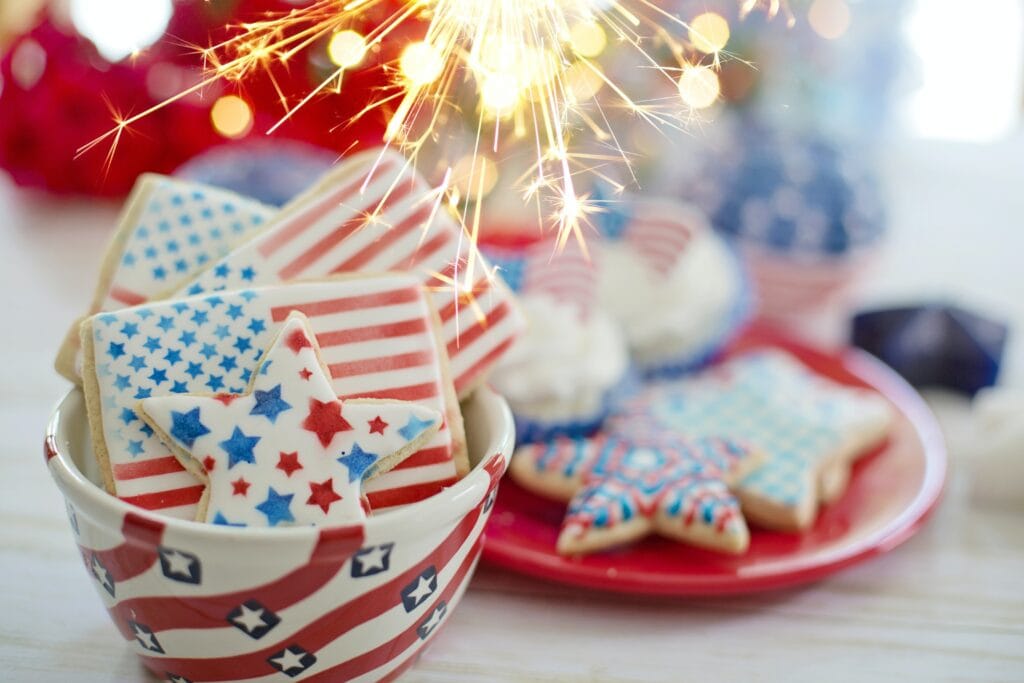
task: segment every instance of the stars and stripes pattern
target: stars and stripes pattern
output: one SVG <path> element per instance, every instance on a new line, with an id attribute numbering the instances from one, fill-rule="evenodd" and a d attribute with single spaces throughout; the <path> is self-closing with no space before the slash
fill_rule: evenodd
<path id="1" fill-rule="evenodd" d="M 140 399 L 184 393 L 244 393 L 262 354 L 293 309 L 303 312 L 309 319 L 338 398 L 370 398 L 414 401 L 445 416 L 444 425 L 419 451 L 392 470 L 367 483 L 364 491 L 375 510 L 424 499 L 456 481 L 465 466 L 465 442 L 460 419 L 451 417 L 458 408 L 449 379 L 445 378 L 432 324 L 432 311 L 419 283 L 405 274 L 369 277 L 218 293 L 173 301 L 156 302 L 93 317 L 88 328 L 94 371 L 85 375 L 87 395 L 97 395 L 101 427 L 93 433 L 94 445 L 107 456 L 112 492 L 130 503 L 182 518 L 194 519 L 204 486 L 165 447 L 134 411 Z"/>
<path id="2" fill-rule="evenodd" d="M 440 427 L 441 414 L 411 402 L 338 400 L 322 366 L 305 316 L 293 313 L 257 369 L 251 391 L 247 394 L 177 395 L 146 398 L 139 403 L 140 413 L 164 441 L 193 459 L 207 481 L 205 522 L 234 526 L 325 525 L 357 522 L 366 518 L 360 494 L 363 482 L 377 471 L 385 471 L 409 455 Z"/>
<path id="3" fill-rule="evenodd" d="M 556 240 L 546 239 L 518 249 L 498 247 L 487 247 L 483 250 L 499 275 L 513 292 L 525 297 L 543 297 L 574 307 L 586 318 L 596 306 L 597 276 L 594 263 L 576 240 L 570 240 L 562 249 L 558 249 Z"/>
<path id="4" fill-rule="evenodd" d="M 177 288 L 230 251 L 233 246 L 250 238 L 264 227 L 275 210 L 258 202 L 219 188 L 157 175 L 145 175 L 139 180 L 120 222 L 120 230 L 124 232 L 122 247 L 105 293 L 98 310 L 107 311 L 143 303 Z"/>
<path id="5" fill-rule="evenodd" d="M 277 681 L 301 677 L 302 681 L 389 680 L 403 672 L 444 625 L 468 584 L 481 550 L 481 536 L 496 488 L 508 456 L 496 453 L 467 477 L 464 484 L 480 496 L 466 513 L 443 523 L 430 515 L 412 526 L 387 523 L 303 529 L 279 545 L 269 538 L 245 539 L 242 531 L 232 544 L 191 527 L 167 525 L 154 516 L 129 513 L 105 527 L 92 516 L 83 517 L 78 543 L 84 563 L 113 622 L 137 655 L 162 680 L 199 682 L 236 680 Z"/>
<path id="6" fill-rule="evenodd" d="M 200 271 L 229 252 L 232 247 L 250 238 L 266 225 L 275 210 L 251 199 L 215 187 L 154 174 L 140 176 L 120 216 L 117 231 L 104 259 L 104 267 L 89 312 L 111 311 L 143 303 L 173 291 L 196 276 Z M 57 369 L 70 379 L 80 379 L 79 321 L 76 321 L 66 336 L 57 360 Z"/>
<path id="7" fill-rule="evenodd" d="M 456 391 L 463 397 L 479 383 L 524 325 L 507 289 L 490 274 L 489 268 L 456 221 L 432 200 L 431 188 L 398 153 L 373 150 L 349 159 L 327 174 L 317 186 L 288 205 L 262 234 L 220 260 L 180 292 L 189 294 L 318 277 L 339 273 L 399 271 L 414 273 L 431 292 L 441 321 L 441 334 L 450 362 Z"/>
<path id="8" fill-rule="evenodd" d="M 756 461 L 759 453 L 739 442 L 719 438 L 687 439 L 662 432 L 643 437 L 631 436 L 608 430 L 592 438 L 563 438 L 543 444 L 530 445 L 517 451 L 512 472 L 525 487 L 550 495 L 560 492 L 570 501 L 557 544 L 559 553 L 570 554 L 589 552 L 636 539 L 654 532 L 685 542 L 727 552 L 743 552 L 750 539 L 737 499 L 730 493 L 729 484 Z"/>

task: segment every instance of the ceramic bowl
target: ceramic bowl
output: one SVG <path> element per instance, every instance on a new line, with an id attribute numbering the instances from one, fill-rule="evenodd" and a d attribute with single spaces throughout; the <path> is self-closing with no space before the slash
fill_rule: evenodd
<path id="1" fill-rule="evenodd" d="M 513 448 L 513 422 L 505 401 L 488 389 L 478 390 L 463 407 L 473 469 L 462 481 L 423 502 L 369 518 L 364 524 L 341 527 L 231 528 L 163 517 L 123 502 L 105 493 L 92 455 L 83 396 L 78 389 L 68 394 L 55 410 L 46 435 L 45 452 L 49 470 L 66 499 L 70 523 L 88 573 L 113 622 L 144 664 L 162 679 L 176 683 L 225 680 L 278 681 L 291 677 L 304 681 L 390 680 L 406 669 L 450 617 L 472 575 L 481 551 L 482 532 Z"/>

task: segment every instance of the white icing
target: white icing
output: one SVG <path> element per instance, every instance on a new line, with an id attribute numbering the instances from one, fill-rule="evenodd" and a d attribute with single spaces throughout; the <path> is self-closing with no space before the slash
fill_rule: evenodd
<path id="1" fill-rule="evenodd" d="M 673 268 L 664 279 L 646 264 L 640 255 L 625 242 L 605 243 L 600 252 L 599 301 L 621 324 L 635 358 L 642 365 L 655 363 L 668 357 L 682 357 L 699 351 L 719 336 L 741 292 L 742 283 L 734 257 L 722 239 L 710 231 L 697 231 Z"/>
<path id="2" fill-rule="evenodd" d="M 590 417 L 600 412 L 606 392 L 621 380 L 629 364 L 625 342 L 618 327 L 608 315 L 601 311 L 595 311 L 586 319 L 581 320 L 577 307 L 541 296 L 524 296 L 519 300 L 528 322 L 527 332 L 516 341 L 494 371 L 491 381 L 495 388 L 505 396 L 516 414 L 548 420 L 559 420 Z"/>

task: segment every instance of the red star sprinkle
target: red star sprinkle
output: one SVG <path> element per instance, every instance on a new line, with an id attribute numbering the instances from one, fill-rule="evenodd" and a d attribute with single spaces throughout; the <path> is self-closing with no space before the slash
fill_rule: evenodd
<path id="1" fill-rule="evenodd" d="M 379 415 L 372 420 L 368 421 L 369 426 L 369 430 L 371 434 L 375 433 L 383 435 L 385 429 L 389 426 L 387 422 L 383 421 Z"/>
<path id="2" fill-rule="evenodd" d="M 215 467 L 216 461 L 212 456 L 208 455 L 204 457 L 202 462 L 205 470 L 208 472 L 212 471 Z"/>
<path id="3" fill-rule="evenodd" d="M 333 478 L 330 478 L 322 483 L 309 482 L 311 494 L 306 503 L 310 505 L 318 505 L 326 515 L 332 503 L 343 499 L 333 489 Z"/>
<path id="4" fill-rule="evenodd" d="M 239 479 L 231 482 L 233 489 L 233 495 L 247 496 L 247 491 L 251 484 L 243 478 L 239 478 Z"/>
<path id="5" fill-rule="evenodd" d="M 302 424 L 303 428 L 316 434 L 324 448 L 328 447 L 334 437 L 338 432 L 351 430 L 352 426 L 342 415 L 342 404 L 338 400 L 323 402 L 311 397 L 309 414 Z"/>
<path id="6" fill-rule="evenodd" d="M 293 472 L 304 467 L 298 462 L 298 453 L 294 452 L 290 453 L 280 452 L 279 457 L 279 461 L 275 468 L 284 471 L 289 478 Z"/>
<path id="7" fill-rule="evenodd" d="M 214 398 L 226 406 L 231 404 L 232 402 L 238 398 L 238 395 L 226 393 L 215 394 Z"/>
<path id="8" fill-rule="evenodd" d="M 311 348 L 312 344 L 302 329 L 295 329 L 288 337 L 284 343 L 297 355 L 303 348 Z"/>
<path id="9" fill-rule="evenodd" d="M 307 368 L 303 368 L 299 373 L 300 377 L 304 380 L 309 380 L 313 373 Z"/>

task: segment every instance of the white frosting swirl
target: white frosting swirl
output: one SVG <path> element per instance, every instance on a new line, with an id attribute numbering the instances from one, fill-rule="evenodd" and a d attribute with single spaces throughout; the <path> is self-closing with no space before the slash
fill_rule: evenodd
<path id="1" fill-rule="evenodd" d="M 547 297 L 526 295 L 519 299 L 528 322 L 528 329 L 513 345 L 497 366 L 491 376 L 492 386 L 506 397 L 515 413 L 547 422 L 587 418 L 597 415 L 603 408 L 605 393 L 622 379 L 628 367 L 626 344 L 618 327 L 608 315 L 596 310 L 587 318 L 582 320 L 575 306 L 555 301 Z"/>
<path id="2" fill-rule="evenodd" d="M 661 278 L 626 242 L 605 243 L 600 255 L 599 301 L 621 324 L 635 358 L 641 366 L 696 353 L 714 341 L 721 333 L 741 291 L 742 284 L 735 258 L 721 238 L 709 230 L 697 232 L 667 277 Z"/>

